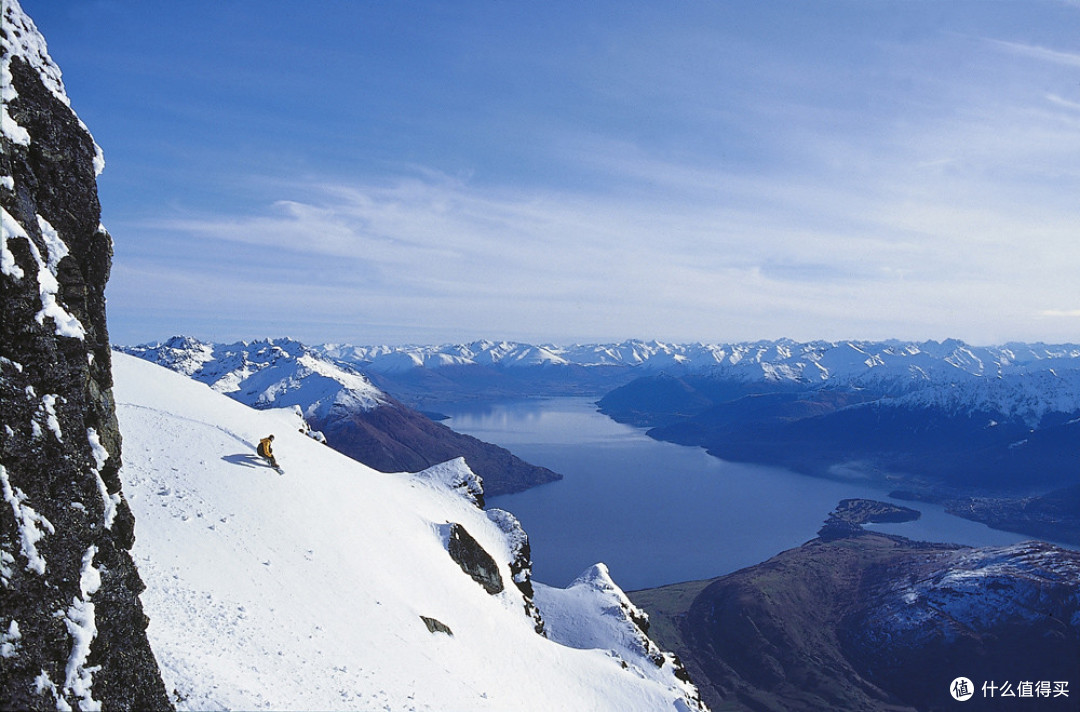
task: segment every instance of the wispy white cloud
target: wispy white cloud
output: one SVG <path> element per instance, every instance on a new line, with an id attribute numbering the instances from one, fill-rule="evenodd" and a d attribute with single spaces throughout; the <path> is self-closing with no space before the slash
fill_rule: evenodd
<path id="1" fill-rule="evenodd" d="M 546 339 L 649 337 L 692 339 L 759 337 L 959 337 L 982 342 L 1012 338 L 1074 339 L 1058 305 L 1080 303 L 1080 244 L 1076 240 L 1076 196 L 1080 191 L 1080 96 L 1072 95 L 1080 53 L 986 36 L 935 31 L 908 42 L 906 31 L 882 33 L 855 17 L 842 42 L 808 35 L 792 22 L 785 42 L 767 12 L 748 40 L 727 25 L 628 27 L 590 37 L 566 56 L 537 58 L 558 72 L 540 77 L 527 102 L 471 106 L 468 116 L 488 122 L 417 136 L 397 126 L 377 128 L 428 164 L 346 176 L 314 167 L 309 178 L 229 176 L 264 198 L 256 210 L 193 209 L 151 222 L 110 224 L 114 232 L 132 234 L 137 254 L 118 252 L 110 305 L 131 309 L 251 314 L 247 335 L 287 331 L 321 340 L 364 340 L 367 329 L 410 334 L 421 340 L 454 340 L 479 336 Z M 467 159 L 430 160 L 412 144 L 469 145 Z M 528 167 L 488 167 L 510 155 Z"/>
<path id="2" fill-rule="evenodd" d="M 1051 93 L 1046 95 L 1046 99 L 1055 105 L 1076 111 L 1080 111 L 1080 101 L 1073 101 L 1065 99 L 1055 94 Z"/>
<path id="3" fill-rule="evenodd" d="M 1055 309 L 1047 309 L 1039 312 L 1039 315 L 1045 317 L 1049 317 L 1080 318 L 1080 309 L 1063 310 Z"/>
<path id="4" fill-rule="evenodd" d="M 1032 314 L 1074 284 L 1080 261 L 1072 212 L 1044 201 L 1026 205 L 1011 194 L 1015 187 L 974 173 L 958 176 L 951 165 L 894 164 L 880 175 L 859 170 L 828 183 L 809 176 L 742 176 L 601 147 L 590 159 L 623 176 L 624 191 L 591 192 L 495 187 L 430 172 L 374 182 L 308 182 L 277 188 L 291 196 L 250 217 L 195 215 L 143 225 L 142 229 L 178 234 L 202 251 L 241 249 L 245 257 L 217 268 L 175 266 L 165 293 L 229 294 L 216 303 L 296 325 L 336 319 L 341 331 L 323 339 L 358 340 L 370 323 L 395 322 L 427 329 L 432 340 L 448 340 L 455 334 L 554 338 L 567 333 L 605 337 L 720 338 L 725 335 L 874 336 L 957 334 L 991 339 L 1007 314 Z M 131 293 L 156 293 L 135 284 L 135 275 L 118 270 L 114 280 Z"/>
<path id="5" fill-rule="evenodd" d="M 1008 52 L 1019 55 L 1043 61 L 1070 67 L 1080 67 L 1080 53 L 1070 52 L 1052 49 L 1040 46 L 1010 41 L 992 39 L 988 41 Z"/>

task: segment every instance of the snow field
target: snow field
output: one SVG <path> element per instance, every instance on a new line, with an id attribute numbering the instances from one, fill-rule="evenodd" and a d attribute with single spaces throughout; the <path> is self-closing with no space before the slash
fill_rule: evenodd
<path id="1" fill-rule="evenodd" d="M 509 571 L 510 543 L 494 522 L 460 496 L 413 475 L 376 473 L 299 433 L 300 422 L 292 410 L 256 411 L 161 367 L 116 352 L 114 356 L 115 394 L 124 443 L 123 487 L 137 521 L 134 557 L 148 588 L 141 597 L 150 621 L 148 636 L 179 709 L 595 710 L 660 710 L 685 708 L 684 693 L 671 673 L 616 640 L 592 650 L 573 649 L 537 635 Z M 448 556 L 439 528 L 449 522 L 460 522 L 499 564 L 506 590 L 491 597 Z M 282 477 L 254 457 L 254 444 L 266 434 L 275 433 L 275 452 L 286 474 Z M 419 616 L 430 616 L 449 626 L 454 635 L 429 632 Z M 618 615 L 593 601 L 594 609 Z M 551 610 L 556 619 L 571 614 Z"/>

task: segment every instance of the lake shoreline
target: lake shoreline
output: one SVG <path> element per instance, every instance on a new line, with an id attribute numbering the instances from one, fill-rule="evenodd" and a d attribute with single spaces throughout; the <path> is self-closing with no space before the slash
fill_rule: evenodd
<path id="1" fill-rule="evenodd" d="M 630 590 L 710 578 L 751 566 L 815 538 L 820 527 L 841 500 L 855 498 L 891 501 L 888 488 L 866 480 L 828 480 L 774 467 L 723 461 L 700 449 L 651 439 L 639 428 L 616 422 L 596 410 L 595 400 L 586 396 L 443 407 L 449 427 L 502 446 L 525 460 L 563 474 L 565 479 L 512 495 L 490 498 L 489 506 L 510 510 L 520 519 L 533 544 L 535 580 L 564 586 L 598 560 L 608 564 L 619 584 Z M 874 524 L 874 530 L 920 540 L 976 545 L 1003 545 L 1024 540 L 1021 535 L 998 531 L 947 513 L 940 505 L 922 504 L 918 522 Z"/>

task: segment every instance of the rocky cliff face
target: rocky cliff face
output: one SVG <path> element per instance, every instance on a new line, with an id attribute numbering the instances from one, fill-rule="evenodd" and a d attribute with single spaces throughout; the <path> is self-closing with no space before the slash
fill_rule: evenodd
<path id="1" fill-rule="evenodd" d="M 95 177 L 103 165 L 99 148 L 68 104 L 58 69 L 48 56 L 43 38 L 15 0 L 5 0 L 0 41 L 3 109 L 0 118 L 0 228 L 0 477 L 4 502 L 0 507 L 0 663 L 3 667 L 0 707 L 8 709 L 170 708 L 145 632 L 147 622 L 137 596 L 144 587 L 128 553 L 134 539 L 133 517 L 120 491 L 120 436 L 114 411 L 104 292 L 111 264 L 112 240 L 101 224 Z"/>

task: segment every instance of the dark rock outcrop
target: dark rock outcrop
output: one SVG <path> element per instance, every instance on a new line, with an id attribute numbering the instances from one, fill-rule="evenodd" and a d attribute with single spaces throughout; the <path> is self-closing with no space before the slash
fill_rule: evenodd
<path id="1" fill-rule="evenodd" d="M 468 532 L 463 526 L 457 523 L 452 523 L 449 527 L 447 546 L 451 558 L 475 581 L 483 587 L 486 592 L 493 595 L 502 592 L 505 588 L 495 560 Z"/>
<path id="2" fill-rule="evenodd" d="M 3 235 L 0 256 L 0 473 L 4 502 L 0 507 L 0 627 L 2 631 L 0 709 L 92 709 L 162 709 L 171 707 L 145 633 L 147 621 L 137 596 L 144 587 L 128 552 L 134 541 L 134 519 L 120 491 L 120 437 L 113 405 L 104 291 L 111 265 L 112 239 L 101 225 L 96 183 L 101 154 L 89 133 L 69 107 L 58 70 L 46 53 L 44 40 L 14 0 L 4 0 L 2 30 L 3 130 L 0 134 L 0 203 Z"/>
<path id="3" fill-rule="evenodd" d="M 449 626 L 434 618 L 421 615 L 420 617 L 429 631 L 432 633 L 443 633 L 453 637 L 453 633 Z"/>
<path id="4" fill-rule="evenodd" d="M 523 596 L 525 613 L 534 620 L 534 629 L 541 635 L 545 635 L 545 625 L 542 617 L 534 602 L 535 592 L 531 577 L 532 573 L 531 550 L 528 536 L 515 516 L 509 512 L 499 509 L 487 510 L 487 518 L 495 523 L 506 537 L 513 557 L 509 564 L 512 580 Z"/>

